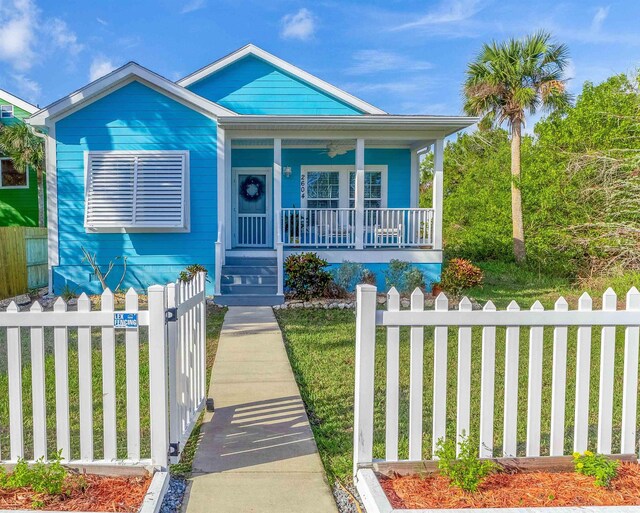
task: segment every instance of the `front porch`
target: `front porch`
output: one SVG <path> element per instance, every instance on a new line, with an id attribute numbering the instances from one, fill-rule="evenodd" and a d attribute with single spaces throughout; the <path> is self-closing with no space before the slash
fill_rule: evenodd
<path id="1" fill-rule="evenodd" d="M 442 181 L 444 137 L 458 129 L 455 120 L 445 123 L 439 118 L 421 117 L 409 125 L 404 117 L 401 126 L 388 126 L 394 123 L 393 117 L 372 125 L 371 118 L 352 119 L 328 117 L 299 120 L 284 116 L 267 120 L 265 116 L 248 116 L 241 119 L 220 118 L 218 130 L 218 190 L 218 235 L 216 246 L 215 295 L 225 295 L 224 280 L 233 285 L 244 285 L 242 276 L 222 274 L 228 258 L 252 268 L 251 258 L 271 259 L 265 265 L 276 272 L 273 295 L 283 296 L 283 261 L 288 254 L 304 251 L 316 251 L 331 264 L 339 264 L 346 260 L 375 265 L 388 265 L 389 260 L 395 258 L 418 264 L 442 264 Z M 431 150 L 434 154 L 431 208 L 419 208 L 420 156 Z M 262 285 L 260 278 L 252 277 L 258 284 Z"/>

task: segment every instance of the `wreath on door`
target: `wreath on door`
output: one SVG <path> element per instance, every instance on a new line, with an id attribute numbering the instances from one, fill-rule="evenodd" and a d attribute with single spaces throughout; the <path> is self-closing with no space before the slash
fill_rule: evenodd
<path id="1" fill-rule="evenodd" d="M 260 179 L 253 176 L 250 176 L 243 180 L 240 186 L 240 192 L 243 198 L 247 201 L 251 202 L 259 200 L 262 196 L 264 192 L 264 184 Z"/>

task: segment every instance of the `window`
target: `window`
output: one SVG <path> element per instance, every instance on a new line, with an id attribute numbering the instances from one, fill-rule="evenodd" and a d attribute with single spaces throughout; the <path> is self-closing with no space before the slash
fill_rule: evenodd
<path id="1" fill-rule="evenodd" d="M 373 208 L 382 208 L 382 171 L 366 171 L 364 179 L 364 206 L 366 209 Z M 355 203 L 355 172 L 351 171 L 349 175 L 349 207 L 354 209 Z"/>
<path id="2" fill-rule="evenodd" d="M 339 172 L 327 171 L 315 171 L 307 173 L 307 208 L 338 208 L 340 193 Z"/>
<path id="3" fill-rule="evenodd" d="M 188 227 L 188 163 L 189 153 L 185 151 L 175 151 L 123 152 L 114 151 L 110 152 L 87 152 L 86 180 L 85 227 L 92 229 L 115 229 L 130 228 L 139 231 L 186 231 Z"/>
<path id="4" fill-rule="evenodd" d="M 28 172 L 21 172 L 17 169 L 16 169 L 12 160 L 7 158 L 0 159 L 0 188 L 28 188 Z"/>
<path id="5" fill-rule="evenodd" d="M 13 118 L 14 116 L 14 109 L 13 105 L 1 105 L 0 108 L 0 117 L 3 118 Z"/>

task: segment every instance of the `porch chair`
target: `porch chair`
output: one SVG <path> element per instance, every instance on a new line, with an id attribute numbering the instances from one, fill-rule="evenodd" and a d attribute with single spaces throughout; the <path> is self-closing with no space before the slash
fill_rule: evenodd
<path id="1" fill-rule="evenodd" d="M 351 223 L 351 217 L 344 214 L 340 215 L 338 211 L 320 213 L 316 212 L 315 222 L 316 244 L 321 245 L 326 245 L 327 248 L 331 246 L 340 244 L 347 245 L 352 241 L 353 227 Z"/>
<path id="2" fill-rule="evenodd" d="M 373 239 L 374 247 L 385 246 L 389 246 L 391 241 L 395 241 L 399 247 L 403 246 L 404 240 L 404 233 L 402 221 L 395 219 L 383 219 L 373 226 Z"/>

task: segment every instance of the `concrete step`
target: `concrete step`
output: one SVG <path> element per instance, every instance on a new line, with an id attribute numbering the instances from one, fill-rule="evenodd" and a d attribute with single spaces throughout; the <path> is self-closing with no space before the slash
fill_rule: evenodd
<path id="1" fill-rule="evenodd" d="M 284 297 L 273 294 L 274 295 L 265 295 L 246 294 L 242 295 L 229 295 L 215 296 L 214 299 L 215 303 L 224 306 L 271 306 L 284 303 Z"/>
<path id="2" fill-rule="evenodd" d="M 231 295 L 275 295 L 277 292 L 277 285 L 264 285 L 242 284 L 237 285 L 233 284 L 231 285 L 221 285 L 221 293 L 224 295 L 228 294 Z"/>
<path id="3" fill-rule="evenodd" d="M 244 266 L 234 265 L 224 265 L 222 268 L 222 275 L 245 275 L 268 276 L 277 276 L 277 266 L 258 266 L 248 265 Z"/>
<path id="4" fill-rule="evenodd" d="M 272 266 L 272 267 L 277 265 L 277 258 L 255 257 L 237 257 L 227 256 L 225 259 L 225 266 Z"/>
<path id="5" fill-rule="evenodd" d="M 224 273 L 221 277 L 221 285 L 277 285 L 277 277 L 275 274 L 271 275 L 240 274 L 231 274 L 225 275 Z"/>

